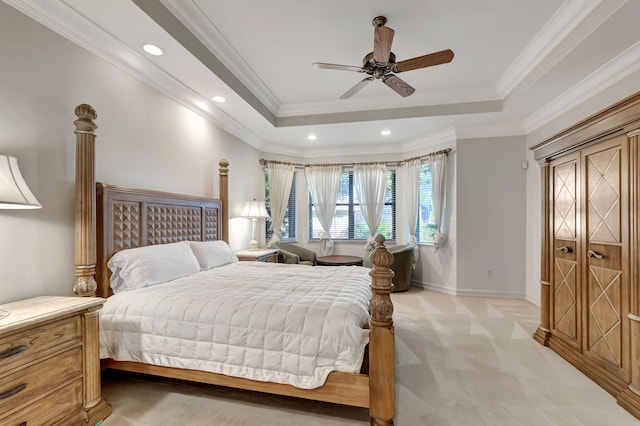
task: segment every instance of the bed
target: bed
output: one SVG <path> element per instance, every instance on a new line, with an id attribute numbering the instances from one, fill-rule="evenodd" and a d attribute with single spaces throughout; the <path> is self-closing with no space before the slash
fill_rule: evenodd
<path id="1" fill-rule="evenodd" d="M 107 263 L 116 254 L 137 247 L 192 244 L 188 242 L 228 241 L 228 194 L 229 161 L 219 160 L 219 200 L 156 191 L 124 188 L 95 183 L 95 109 L 83 103 L 74 110 L 78 118 L 74 123 L 76 126 L 76 238 L 75 237 L 76 295 L 109 298 L 106 308 L 113 304 L 110 302 L 127 303 L 127 292 L 117 293 L 114 297 L 110 284 L 110 272 Z M 370 299 L 359 302 L 368 308 L 363 321 L 368 322 L 368 330 L 353 333 L 360 339 L 361 349 L 356 350 L 359 368 L 351 360 L 346 363 L 350 366 L 336 370 L 322 365 L 322 381 L 315 379 L 300 382 L 279 380 L 278 375 L 265 375 L 263 371 L 238 377 L 237 371 L 217 370 L 197 364 L 160 363 L 153 357 L 123 357 L 126 360 L 102 359 L 102 367 L 367 408 L 370 413 L 371 425 L 393 425 L 395 416 L 395 346 L 392 320 L 393 306 L 390 298 L 393 257 L 384 246 L 384 237 L 377 237 L 377 247 L 370 258 L 374 267 L 368 272 L 370 282 L 365 296 Z M 260 277 L 274 277 L 281 272 L 297 279 L 286 292 L 267 278 L 261 284 L 278 289 L 283 298 L 294 290 L 312 268 L 297 265 L 248 265 L 250 262 L 232 263 L 215 269 L 253 268 Z M 147 300 L 163 291 L 182 297 L 186 291 L 199 294 L 202 290 L 189 286 L 198 280 L 187 277 L 186 290 L 176 291 L 173 282 L 142 289 L 149 292 Z M 322 288 L 337 288 L 339 281 L 353 278 L 327 276 Z M 99 396 L 99 376 L 87 391 Z M 351 268 L 319 267 L 314 271 L 331 271 L 334 273 Z M 303 354 L 304 359 L 322 358 L 320 355 Z M 362 280 L 362 271 L 355 273 L 355 281 Z M 349 318 L 361 316 L 359 313 L 348 313 Z M 312 283 L 309 297 L 314 297 L 314 287 Z M 180 318 L 170 318 L 179 325 Z M 105 311 L 102 315 L 118 315 Z M 113 325 L 107 326 L 117 335 Z M 361 325 L 360 330 L 366 329 L 367 324 Z M 218 295 L 227 294 L 219 289 Z"/>

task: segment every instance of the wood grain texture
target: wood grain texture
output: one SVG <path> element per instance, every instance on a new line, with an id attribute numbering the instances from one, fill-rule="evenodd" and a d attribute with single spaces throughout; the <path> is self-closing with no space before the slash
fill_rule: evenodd
<path id="1" fill-rule="evenodd" d="M 156 244 L 172 243 L 182 241 L 206 241 L 219 239 L 226 227 L 223 223 L 222 201 L 209 198 L 147 190 L 118 187 L 97 182 L 96 186 L 97 202 L 97 258 L 96 279 L 98 284 L 97 295 L 108 298 L 112 293 L 109 280 L 110 274 L 106 263 L 116 252 L 126 249 Z"/>
<path id="2" fill-rule="evenodd" d="M 640 318 L 634 313 L 640 306 L 638 287 L 640 196 L 639 150 L 637 137 L 640 126 L 640 92 L 532 147 L 539 162 L 551 170 L 547 185 L 543 183 L 543 203 L 550 203 L 550 224 L 542 229 L 552 235 L 547 254 L 543 250 L 542 269 L 544 278 L 545 262 L 550 262 L 554 271 L 550 278 L 551 306 L 541 305 L 541 318 L 550 312 L 550 335 L 536 332 L 535 339 L 543 342 L 586 374 L 618 399 L 618 403 L 640 419 L 640 326 Z M 572 248 L 570 253 L 554 251 L 557 245 Z"/>
<path id="3" fill-rule="evenodd" d="M 94 424 L 110 414 L 110 406 L 100 396 L 98 338 L 98 320 L 97 311 L 105 300 L 96 298 L 60 297 L 43 296 L 6 305 L 11 311 L 13 319 L 0 322 L 0 352 L 4 355 L 0 360 L 0 424 L 43 424 L 52 425 L 89 424 L 87 412 L 102 404 L 101 417 L 93 416 Z M 87 394 L 93 399 L 90 404 L 84 403 Z"/>
<path id="4" fill-rule="evenodd" d="M 95 276 L 96 261 L 95 230 L 96 223 L 95 210 L 95 130 L 98 126 L 93 122 L 97 117 L 95 110 L 87 104 L 81 104 L 74 110 L 78 118 L 74 123 L 76 127 L 76 170 L 75 193 L 75 255 L 74 259 L 76 280 L 74 286 L 74 293 L 79 296 L 95 296 L 96 287 Z"/>
<path id="5" fill-rule="evenodd" d="M 549 256 L 550 226 L 550 207 L 551 203 L 549 197 L 550 191 L 549 187 L 550 183 L 550 170 L 549 163 L 544 163 L 540 165 L 541 169 L 541 192 L 542 196 L 541 209 L 541 253 L 540 276 L 540 293 L 541 297 L 540 322 L 539 326 L 534 334 L 534 339 L 544 346 L 547 345 L 550 332 L 550 311 L 551 307 L 550 294 L 550 260 Z"/>
<path id="6" fill-rule="evenodd" d="M 109 368 L 119 370 L 153 375 L 235 388 L 275 394 L 360 407 L 369 407 L 368 375 L 337 372 L 330 373 L 325 383 L 322 387 L 314 389 L 301 389 L 293 386 L 268 382 L 262 382 L 207 372 L 159 366 L 140 363 L 107 359 L 102 361 L 103 368 Z"/>

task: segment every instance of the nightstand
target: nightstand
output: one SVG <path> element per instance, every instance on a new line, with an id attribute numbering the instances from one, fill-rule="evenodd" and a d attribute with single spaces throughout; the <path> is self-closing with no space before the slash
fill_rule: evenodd
<path id="1" fill-rule="evenodd" d="M 278 263 L 278 255 L 279 249 L 259 249 L 257 250 L 242 250 L 235 253 L 240 261 L 256 261 Z"/>
<path id="2" fill-rule="evenodd" d="M 104 299 L 93 297 L 51 297 L 45 296 L 2 305 L 11 314 L 0 321 L 0 424 L 94 425 L 111 414 L 111 405 L 101 397 L 100 376 L 98 310 L 103 306 Z"/>

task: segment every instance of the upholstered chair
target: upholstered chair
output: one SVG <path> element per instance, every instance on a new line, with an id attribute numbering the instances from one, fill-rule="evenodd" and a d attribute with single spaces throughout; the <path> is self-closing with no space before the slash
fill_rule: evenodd
<path id="1" fill-rule="evenodd" d="M 394 276 L 392 281 L 394 285 L 393 292 L 401 292 L 409 290 L 413 268 L 413 257 L 416 247 L 411 245 L 402 245 L 390 247 L 387 249 L 394 255 L 394 261 L 390 268 L 394 271 Z"/>
<path id="2" fill-rule="evenodd" d="M 316 266 L 316 254 L 313 250 L 306 249 L 295 244 L 280 243 L 278 247 L 280 250 L 278 256 L 279 263 L 298 264 L 313 266 Z"/>
<path id="3" fill-rule="evenodd" d="M 395 272 L 392 281 L 394 285 L 393 292 L 401 292 L 409 290 L 413 268 L 413 255 L 415 246 L 407 245 L 399 245 L 397 246 L 391 246 L 386 248 L 394 255 L 394 261 L 390 268 Z M 372 267 L 371 263 L 365 255 L 364 266 Z"/>

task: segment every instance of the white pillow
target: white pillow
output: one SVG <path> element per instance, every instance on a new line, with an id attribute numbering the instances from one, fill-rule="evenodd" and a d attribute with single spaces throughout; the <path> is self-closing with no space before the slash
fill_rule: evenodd
<path id="1" fill-rule="evenodd" d="M 238 262 L 238 258 L 231 250 L 228 244 L 225 241 L 219 240 L 217 241 L 208 241 L 204 242 L 196 241 L 191 241 L 190 244 L 194 254 L 198 260 L 201 269 L 205 270 L 225 265 L 231 263 Z"/>
<path id="2" fill-rule="evenodd" d="M 176 243 L 155 245 L 123 250 L 115 254 L 108 262 L 108 266 L 112 273 L 110 280 L 113 293 L 140 288 L 165 282 L 201 271 L 198 262 L 191 250 L 188 241 Z"/>

